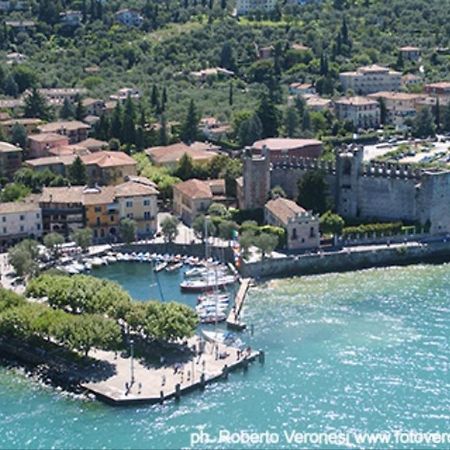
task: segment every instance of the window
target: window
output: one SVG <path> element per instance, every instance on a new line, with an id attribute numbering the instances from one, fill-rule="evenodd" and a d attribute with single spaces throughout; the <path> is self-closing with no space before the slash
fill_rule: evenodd
<path id="1" fill-rule="evenodd" d="M 99 226 L 100 226 L 100 219 L 98 216 L 96 219 L 96 225 Z"/>
<path id="2" fill-rule="evenodd" d="M 292 240 L 297 240 L 297 231 L 295 227 L 292 231 Z"/>
<path id="3" fill-rule="evenodd" d="M 3 227 L 3 233 L 7 234 L 5 233 L 7 233 L 7 228 L 5 227 Z"/>
<path id="4" fill-rule="evenodd" d="M 5 223 L 6 222 L 6 218 L 4 215 L 2 218 L 2 222 Z"/>
<path id="5" fill-rule="evenodd" d="M 23 224 L 21 227 L 20 225 L 20 231 L 23 232 L 25 231 Z"/>
<path id="6" fill-rule="evenodd" d="M 41 230 L 41 225 L 38 223 L 36 226 L 37 231 L 38 230 Z"/>
<path id="7" fill-rule="evenodd" d="M 311 227 L 310 230 L 310 238 L 314 238 L 315 236 L 315 231 L 314 227 Z"/>
<path id="8" fill-rule="evenodd" d="M 149 220 L 151 219 L 151 215 L 150 212 L 144 212 L 144 218 L 145 220 Z"/>
<path id="9" fill-rule="evenodd" d="M 40 217 L 40 213 L 37 213 L 36 216 L 37 219 L 41 218 Z"/>
<path id="10" fill-rule="evenodd" d="M 97 206 L 95 208 L 95 212 L 97 213 L 101 212 L 101 207 Z"/>
<path id="11" fill-rule="evenodd" d="M 133 215 L 134 214 L 131 213 L 127 214 L 127 218 L 133 219 Z"/>
<path id="12" fill-rule="evenodd" d="M 145 199 L 143 203 L 145 207 L 146 206 L 150 206 L 150 201 L 149 199 Z"/>
<path id="13" fill-rule="evenodd" d="M 110 216 L 110 221 L 113 222 L 114 222 L 114 216 Z"/>
<path id="14" fill-rule="evenodd" d="M 126 203 L 126 207 L 128 208 L 132 208 L 133 206 L 133 202 L 131 201 L 127 201 Z"/>
<path id="15" fill-rule="evenodd" d="M 20 215 L 20 221 L 24 221 L 25 220 L 25 216 L 24 215 Z"/>

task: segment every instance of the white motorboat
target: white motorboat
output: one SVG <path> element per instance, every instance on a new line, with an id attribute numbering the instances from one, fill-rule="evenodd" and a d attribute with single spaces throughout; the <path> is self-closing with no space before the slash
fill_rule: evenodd
<path id="1" fill-rule="evenodd" d="M 230 299 L 230 295 L 226 293 L 224 294 L 210 294 L 202 295 L 198 296 L 198 303 L 210 302 L 213 303 L 217 301 L 220 303 L 228 303 Z"/>
<path id="2" fill-rule="evenodd" d="M 226 320 L 226 315 L 225 313 L 221 313 L 217 314 L 213 314 L 201 315 L 200 318 L 200 322 L 203 324 L 212 324 L 222 322 Z"/>
<path id="3" fill-rule="evenodd" d="M 199 292 L 210 291 L 217 288 L 225 287 L 234 283 L 235 283 L 235 277 L 231 275 L 227 275 L 213 279 L 200 279 L 184 280 L 180 285 L 181 291 L 194 292 Z"/>
<path id="4" fill-rule="evenodd" d="M 168 265 L 168 263 L 167 262 L 163 262 L 156 265 L 155 264 L 154 270 L 156 273 L 160 272 L 165 269 Z"/>
<path id="5" fill-rule="evenodd" d="M 183 267 L 183 263 L 181 262 L 179 262 L 174 264 L 170 264 L 164 269 L 168 272 L 173 272 L 179 270 Z"/>

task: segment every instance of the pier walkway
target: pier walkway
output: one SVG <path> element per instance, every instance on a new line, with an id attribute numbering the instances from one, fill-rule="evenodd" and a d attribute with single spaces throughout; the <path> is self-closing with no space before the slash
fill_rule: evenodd
<path id="1" fill-rule="evenodd" d="M 226 322 L 228 328 L 236 330 L 242 330 L 246 328 L 246 324 L 241 321 L 240 317 L 242 310 L 246 297 L 250 284 L 250 278 L 246 278 L 241 280 L 240 279 L 240 284 L 239 289 L 235 298 L 234 305 L 229 314 Z"/>
<path id="2" fill-rule="evenodd" d="M 202 389 L 205 385 L 222 378 L 226 378 L 230 372 L 240 367 L 247 370 L 249 363 L 259 357 L 261 361 L 264 356 L 260 352 L 251 350 L 240 352 L 236 349 L 225 345 L 203 341 L 205 346 L 202 355 L 192 356 L 190 360 L 177 364 L 178 368 L 175 372 L 175 365 L 162 365 L 158 367 L 145 365 L 135 359 L 133 363 L 133 370 L 131 370 L 131 359 L 117 356 L 112 352 L 96 350 L 91 352 L 90 356 L 108 362 L 114 366 L 115 372 L 110 378 L 96 382 L 85 383 L 80 386 L 93 394 L 101 400 L 113 405 L 122 405 L 142 403 L 161 403 L 172 398 L 178 398 L 182 395 L 197 389 Z M 198 335 L 188 341 L 189 348 L 195 345 L 199 349 L 201 339 Z M 135 381 L 131 383 L 132 373 Z"/>

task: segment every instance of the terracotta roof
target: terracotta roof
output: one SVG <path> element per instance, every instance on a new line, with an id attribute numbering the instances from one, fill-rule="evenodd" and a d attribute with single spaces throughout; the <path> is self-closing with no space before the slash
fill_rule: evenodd
<path id="1" fill-rule="evenodd" d="M 84 129 L 89 130 L 90 126 L 82 122 L 78 121 L 60 121 L 56 122 L 51 122 L 46 124 L 39 127 L 39 130 L 43 133 L 52 133 L 57 132 L 61 130 L 76 131 L 74 130 Z"/>
<path id="2" fill-rule="evenodd" d="M 295 44 L 292 44 L 291 48 L 298 51 L 305 51 L 310 50 L 310 47 L 308 47 L 302 44 L 297 43 L 293 43 Z"/>
<path id="3" fill-rule="evenodd" d="M 370 98 L 359 96 L 355 96 L 353 97 L 343 97 L 336 100 L 335 99 L 335 104 L 345 105 L 352 106 L 357 106 L 374 105 L 379 103 L 377 101 Z"/>
<path id="4" fill-rule="evenodd" d="M 280 138 L 267 138 L 269 139 L 260 140 L 255 142 L 252 147 L 258 150 L 262 150 L 265 145 L 270 151 L 292 150 L 313 145 L 322 145 L 321 141 L 313 139 L 302 139 Z"/>
<path id="5" fill-rule="evenodd" d="M 99 149 L 106 148 L 109 146 L 108 142 L 99 140 L 92 138 L 88 138 L 78 143 L 79 146 L 82 146 L 92 151 Z"/>
<path id="6" fill-rule="evenodd" d="M 368 97 L 371 98 L 375 99 L 382 98 L 392 100 L 406 101 L 411 100 L 418 100 L 425 97 L 421 94 L 406 93 L 404 92 L 398 92 L 382 91 L 377 93 L 369 94 Z"/>
<path id="7" fill-rule="evenodd" d="M 266 203 L 265 207 L 270 213 L 279 219 L 282 223 L 286 225 L 291 218 L 295 218 L 298 214 L 306 212 L 306 210 L 291 200 L 283 198 L 277 198 Z"/>
<path id="8" fill-rule="evenodd" d="M 330 105 L 331 105 L 331 100 L 329 99 L 322 98 L 318 96 L 311 96 L 307 98 L 306 99 L 306 104 L 309 106 L 321 106 L 326 107 Z"/>
<path id="9" fill-rule="evenodd" d="M 77 157 L 73 154 L 57 156 L 51 156 L 34 159 L 25 161 L 26 164 L 33 167 L 37 167 L 53 165 L 62 164 L 66 166 L 72 164 Z"/>
<path id="10" fill-rule="evenodd" d="M 40 133 L 42 134 L 37 134 L 31 135 L 27 138 L 31 141 L 42 143 L 48 142 L 52 142 L 64 140 L 68 143 L 69 141 L 67 137 L 59 134 L 53 133 Z"/>
<path id="11" fill-rule="evenodd" d="M 93 205 L 104 204 L 109 204 L 114 202 L 115 196 L 115 186 L 108 186 L 106 187 L 102 187 L 86 188 L 88 187 L 83 188 L 82 197 L 82 203 L 87 206 Z"/>
<path id="12" fill-rule="evenodd" d="M 450 82 L 448 81 L 441 81 L 443 82 L 439 82 L 427 84 L 426 83 L 425 88 L 440 89 L 450 89 Z"/>
<path id="13" fill-rule="evenodd" d="M 211 199 L 213 196 L 210 188 L 208 184 L 201 180 L 196 179 L 192 179 L 187 181 L 179 183 L 174 186 L 174 189 L 180 192 L 184 195 L 193 199 Z"/>
<path id="14" fill-rule="evenodd" d="M 21 201 L 15 202 L 10 202 L 0 203 L 0 214 L 11 214 L 25 212 L 30 212 L 39 211 L 40 209 L 39 202 L 38 204 L 39 195 L 30 195 Z"/>
<path id="15" fill-rule="evenodd" d="M 13 125 L 17 124 L 24 125 L 38 125 L 42 123 L 42 120 L 37 118 L 13 118 L 15 119 L 10 119 L 2 122 L 3 125 Z"/>
<path id="16" fill-rule="evenodd" d="M 289 85 L 289 87 L 293 89 L 297 89 L 304 90 L 313 88 L 313 85 L 310 83 L 306 83 L 294 82 Z"/>
<path id="17" fill-rule="evenodd" d="M 83 156 L 91 153 L 90 152 L 86 147 L 76 144 L 74 145 L 66 145 L 52 148 L 48 149 L 48 153 L 51 155 L 56 156 L 63 156 L 72 155 Z"/>
<path id="18" fill-rule="evenodd" d="M 152 186 L 148 184 L 144 184 L 140 182 L 132 181 L 127 181 L 127 182 L 120 184 L 115 187 L 115 192 L 117 197 L 145 196 L 158 195 L 159 191 Z"/>
<path id="19" fill-rule="evenodd" d="M 0 153 L 5 153 L 20 152 L 24 151 L 22 149 L 16 146 L 6 142 L 0 142 Z"/>
<path id="20" fill-rule="evenodd" d="M 138 183 L 144 184 L 144 185 L 152 187 L 156 189 L 157 189 L 157 184 L 149 179 L 145 177 L 141 176 L 137 176 L 131 175 L 132 176 L 127 176 L 125 177 L 125 181 L 132 181 Z"/>
<path id="21" fill-rule="evenodd" d="M 82 186 L 72 186 L 68 187 L 44 187 L 40 200 L 41 203 L 70 203 L 81 204 L 83 200 L 83 192 L 85 188 Z"/>
<path id="22" fill-rule="evenodd" d="M 178 143 L 172 145 L 160 147 L 155 147 L 145 150 L 146 153 L 155 164 L 165 164 L 176 163 L 186 154 L 194 160 L 208 160 L 213 158 L 218 155 L 216 152 L 203 150 L 190 147 L 183 143 Z"/>
<path id="23" fill-rule="evenodd" d="M 87 165 L 96 165 L 101 168 L 115 167 L 133 165 L 133 166 L 138 165 L 136 161 L 128 155 L 122 152 L 106 151 L 101 151 L 99 152 L 93 153 L 82 157 L 83 162 Z"/>

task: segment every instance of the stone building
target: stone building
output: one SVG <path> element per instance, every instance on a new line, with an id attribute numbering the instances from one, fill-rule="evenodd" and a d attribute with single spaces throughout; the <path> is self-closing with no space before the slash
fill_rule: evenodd
<path id="1" fill-rule="evenodd" d="M 284 228 L 286 231 L 287 243 L 287 250 L 298 250 L 315 249 L 320 246 L 319 217 L 306 210 L 293 201 L 285 198 L 277 198 L 267 202 L 265 206 L 265 221 L 267 224 Z"/>
<path id="2" fill-rule="evenodd" d="M 23 150 L 15 145 L 10 144 L 6 142 L 0 142 L 0 177 L 3 178 L 12 179 L 15 173 L 21 166 L 23 158 Z"/>
<path id="3" fill-rule="evenodd" d="M 344 217 L 380 221 L 393 221 L 400 220 L 411 223 L 418 223 L 429 228 L 432 234 L 450 233 L 450 172 L 446 170 L 434 170 L 414 169 L 407 165 L 378 163 L 372 162 L 367 164 L 363 162 L 363 147 L 350 146 L 336 153 L 336 162 L 326 162 L 304 158 L 300 159 L 288 158 L 270 165 L 267 156 L 262 156 L 256 161 L 248 157 L 244 162 L 243 186 L 248 185 L 253 188 L 247 190 L 243 205 L 247 209 L 261 207 L 261 199 L 268 197 L 271 188 L 281 186 L 289 198 L 296 198 L 298 193 L 297 188 L 298 182 L 305 173 L 312 170 L 322 170 L 329 189 L 329 196 L 337 212 Z"/>

